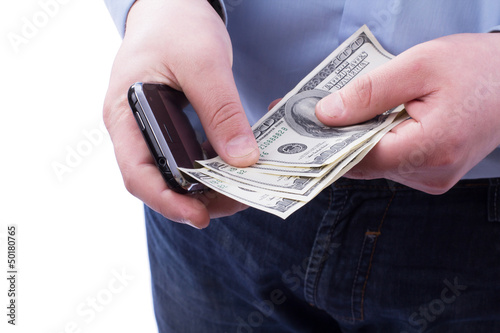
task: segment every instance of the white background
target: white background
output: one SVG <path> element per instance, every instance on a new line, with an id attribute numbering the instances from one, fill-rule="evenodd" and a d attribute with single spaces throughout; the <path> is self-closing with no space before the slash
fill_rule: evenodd
<path id="1" fill-rule="evenodd" d="M 156 332 L 151 300 L 149 273 L 142 204 L 125 190 L 114 156 L 111 141 L 102 124 L 102 107 L 112 62 L 120 43 L 120 38 L 102 0 L 63 1 L 49 13 L 39 3 L 60 3 L 55 0 L 24 0 L 20 1 L 3 1 L 0 5 L 0 89 L 1 93 L 0 248 L 0 331 L 49 333 L 76 332 Z M 7 224 L 18 224 L 18 251 L 17 318 L 15 327 L 7 324 L 7 255 L 6 234 Z M 32 23 L 36 29 L 26 29 Z"/>

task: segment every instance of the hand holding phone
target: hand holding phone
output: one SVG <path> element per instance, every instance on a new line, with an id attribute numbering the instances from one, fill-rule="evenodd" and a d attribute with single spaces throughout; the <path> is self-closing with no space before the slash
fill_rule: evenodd
<path id="1" fill-rule="evenodd" d="M 166 184 L 152 159 L 127 100 L 127 90 L 136 82 L 161 82 L 184 92 L 195 109 L 210 142 L 219 155 L 227 162 L 235 166 L 245 167 L 258 161 L 258 150 L 254 139 L 255 152 L 249 154 L 246 146 L 240 142 L 237 146 L 230 144 L 232 140 L 245 135 L 252 139 L 253 135 L 240 102 L 231 67 L 231 42 L 225 26 L 208 2 L 193 7 L 189 1 L 137 1 L 127 15 L 125 36 L 114 61 L 103 109 L 104 121 L 111 137 L 117 162 L 127 190 L 151 208 L 172 221 L 188 224 L 201 228 L 207 227 L 211 218 L 231 215 L 246 208 L 238 202 L 211 191 L 196 192 L 192 195 L 183 195 L 171 190 Z"/>
<path id="2" fill-rule="evenodd" d="M 189 103 L 183 93 L 179 91 L 162 84 L 144 83 L 136 83 L 129 88 L 128 97 L 130 106 L 144 138 L 157 166 L 169 188 L 179 193 L 185 193 L 203 190 L 203 185 L 185 177 L 178 168 L 193 168 L 196 160 L 206 159 L 206 155 L 188 118 L 183 110 Z"/>

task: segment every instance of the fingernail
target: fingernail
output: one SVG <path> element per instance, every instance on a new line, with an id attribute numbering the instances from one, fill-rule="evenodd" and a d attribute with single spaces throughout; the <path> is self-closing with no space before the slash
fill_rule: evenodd
<path id="1" fill-rule="evenodd" d="M 320 113 L 321 113 L 325 116 L 332 118 L 336 118 L 341 117 L 345 109 L 344 105 L 339 93 L 333 93 L 319 101 L 317 106 Z"/>
<path id="2" fill-rule="evenodd" d="M 197 226 L 192 222 L 191 221 L 186 219 L 182 219 L 181 222 L 182 223 L 190 226 L 196 229 L 201 230 L 203 229 Z"/>
<path id="3" fill-rule="evenodd" d="M 228 142 L 226 146 L 226 153 L 231 157 L 235 158 L 239 158 L 247 156 L 254 152 L 257 148 L 254 138 L 250 136 L 246 135 L 239 135 Z"/>

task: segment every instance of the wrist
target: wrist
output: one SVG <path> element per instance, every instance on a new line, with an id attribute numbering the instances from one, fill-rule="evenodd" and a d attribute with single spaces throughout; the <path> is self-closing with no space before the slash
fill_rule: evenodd
<path id="1" fill-rule="evenodd" d="M 224 4 L 222 0 L 195 0 L 191 2 L 195 2 L 196 1 L 201 2 L 197 5 L 204 5 L 204 3 L 208 3 L 223 21 L 226 25 L 226 12 Z M 135 0 L 130 6 L 123 25 L 128 26 L 129 22 L 129 17 L 131 12 L 134 11 L 138 3 L 140 3 L 139 6 L 140 6 L 144 3 L 149 6 L 155 3 L 161 6 L 166 5 L 164 0 Z M 189 1 L 185 0 L 186 4 L 190 5 L 194 5 L 189 3 Z"/>

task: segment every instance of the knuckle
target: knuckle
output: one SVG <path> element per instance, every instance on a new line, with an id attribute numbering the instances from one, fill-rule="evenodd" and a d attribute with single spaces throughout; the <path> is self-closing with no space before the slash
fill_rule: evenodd
<path id="1" fill-rule="evenodd" d="M 348 106 L 352 102 L 357 108 L 370 109 L 372 101 L 373 87 L 373 79 L 369 73 L 364 75 L 358 79 L 353 82 L 353 88 L 350 94 L 346 96 L 345 95 L 344 104 Z"/>
<path id="2" fill-rule="evenodd" d="M 160 205 L 157 209 L 158 213 L 162 215 L 162 216 L 175 222 L 179 222 L 181 220 L 173 217 L 172 216 L 171 208 L 163 206 L 165 205 Z"/>
<path id="3" fill-rule="evenodd" d="M 141 174 L 142 174 L 141 170 L 135 170 L 132 166 L 125 163 L 119 163 L 121 173 L 124 186 L 127 191 L 134 196 L 142 200 L 140 197 L 139 192 L 141 185 L 143 185 L 143 182 L 141 182 Z"/>
<path id="4" fill-rule="evenodd" d="M 111 123 L 111 113 L 114 106 L 114 103 L 112 103 L 110 98 L 108 97 L 104 99 L 102 114 L 103 116 L 103 120 L 106 127 L 109 128 L 109 126 Z"/>
<path id="5" fill-rule="evenodd" d="M 420 52 L 413 52 L 411 62 L 408 63 L 408 73 L 411 75 L 416 75 L 420 76 L 423 71 L 426 71 L 426 69 L 429 64 L 429 59 L 431 56 L 431 54 L 429 54 L 423 50 L 420 49 Z"/>
<path id="6" fill-rule="evenodd" d="M 437 195 L 444 194 L 453 187 L 460 178 L 460 173 L 459 175 L 460 167 L 459 158 L 455 155 L 451 153 L 442 154 L 438 159 L 432 160 L 429 164 L 429 174 L 434 174 L 438 176 L 435 176 L 426 184 L 429 190 L 428 193 Z"/>
<path id="7" fill-rule="evenodd" d="M 128 102 L 126 99 L 115 100 L 110 98 L 106 98 L 103 104 L 103 112 L 102 114 L 104 123 L 107 129 L 109 130 L 115 125 L 121 122 L 125 117 L 127 119 L 128 113 L 121 110 L 125 110 L 129 109 Z"/>
<path id="8" fill-rule="evenodd" d="M 135 182 L 133 178 L 129 173 L 123 172 L 122 175 L 123 182 L 125 187 L 128 192 L 135 196 L 135 185 L 134 187 Z"/>
<path id="9" fill-rule="evenodd" d="M 227 100 L 222 103 L 216 110 L 213 114 L 210 121 L 209 126 L 212 130 L 218 131 L 221 128 L 227 129 L 235 125 L 236 119 L 240 118 L 241 114 L 240 110 L 239 103 L 233 100 Z"/>
<path id="10" fill-rule="evenodd" d="M 412 85 L 408 87 L 410 90 L 410 95 L 420 95 L 422 96 L 433 92 L 438 88 L 435 80 L 429 80 L 430 77 L 435 77 L 435 73 L 436 69 L 432 61 L 428 60 L 434 58 L 435 54 L 429 50 L 428 46 L 424 46 L 420 45 L 411 50 L 410 55 L 406 64 L 405 74 L 402 78 L 403 81 L 408 78 L 412 78 Z M 403 82 L 394 82 L 394 84 L 403 84 Z"/>
<path id="11" fill-rule="evenodd" d="M 404 160 L 406 165 L 400 170 L 409 170 L 411 175 L 418 185 L 415 188 L 432 195 L 437 195 L 444 194 L 455 185 L 457 181 L 461 179 L 464 164 L 463 162 L 467 159 L 464 140 L 459 135 L 451 133 L 447 138 L 447 142 L 427 140 L 421 141 L 407 156 L 407 160 Z"/>
<path id="12" fill-rule="evenodd" d="M 451 189 L 456 183 L 458 181 L 453 178 L 446 177 L 442 177 L 442 178 L 432 180 L 426 184 L 427 190 L 424 191 L 426 192 L 433 195 L 441 195 L 445 193 Z"/>
<path id="13" fill-rule="evenodd" d="M 466 143 L 461 135 L 450 135 L 446 144 L 442 146 L 439 150 L 437 154 L 433 154 L 434 158 L 433 157 L 431 166 L 435 168 L 441 169 L 452 170 L 458 169 L 462 161 L 466 161 L 467 155 Z"/>

